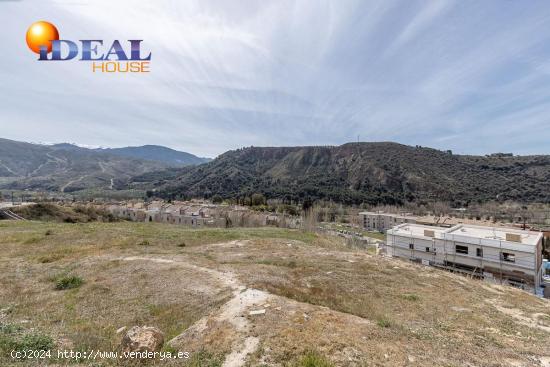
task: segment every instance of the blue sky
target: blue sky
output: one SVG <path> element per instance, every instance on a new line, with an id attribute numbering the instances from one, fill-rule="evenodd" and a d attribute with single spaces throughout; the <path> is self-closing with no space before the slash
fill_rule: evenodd
<path id="1" fill-rule="evenodd" d="M 93 146 L 116 146 L 158 144 L 210 157 L 243 146 L 338 145 L 350 141 L 389 141 L 447 149 L 466 154 L 482 154 L 501 151 L 522 154 L 550 154 L 550 1 L 444 1 L 345 1 L 184 1 L 170 0 L 142 1 L 72 0 L 60 1 L 33 0 L 11 1 L 0 0 L 0 23 L 4 27 L 1 37 L 3 48 L 0 64 L 0 137 L 35 142 L 71 142 Z M 93 74 L 89 62 L 38 62 L 24 42 L 28 26 L 39 19 L 55 23 L 63 39 L 144 40 L 144 47 L 152 52 L 151 74 Z"/>

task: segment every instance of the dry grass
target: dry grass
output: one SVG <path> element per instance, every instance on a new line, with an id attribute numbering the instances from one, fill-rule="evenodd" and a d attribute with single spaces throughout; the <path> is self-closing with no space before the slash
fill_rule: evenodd
<path id="1" fill-rule="evenodd" d="M 550 325 L 550 307 L 548 302 L 511 288 L 491 285 L 434 269 L 370 255 L 364 251 L 346 248 L 339 241 L 304 232 L 272 228 L 192 230 L 170 225 L 130 223 L 97 223 L 75 224 L 24 222 L 0 222 L 0 326 L 10 332 L 1 333 L 0 344 L 9 345 L 31 334 L 52 338 L 59 348 L 114 350 L 122 337 L 114 331 L 123 326 L 150 325 L 159 327 L 171 339 L 205 316 L 213 314 L 231 297 L 231 290 L 214 274 L 203 270 L 231 271 L 246 286 L 266 290 L 273 295 L 265 315 L 248 319 L 252 326 L 250 334 L 260 339 L 259 348 L 247 359 L 250 366 L 265 364 L 285 366 L 324 365 L 422 365 L 461 366 L 467 364 L 490 366 L 514 365 L 537 366 L 542 357 L 550 356 L 549 333 L 544 327 Z M 227 324 L 219 323 L 181 348 L 193 352 L 192 366 L 218 366 L 235 341 L 235 334 Z M 62 275 L 85 280 L 79 287 L 58 291 L 52 281 Z M 4 353 L 0 363 L 9 362 Z"/>

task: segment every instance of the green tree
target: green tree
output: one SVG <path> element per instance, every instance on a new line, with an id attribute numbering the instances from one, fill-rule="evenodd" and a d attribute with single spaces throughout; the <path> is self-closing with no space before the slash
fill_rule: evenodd
<path id="1" fill-rule="evenodd" d="M 256 193 L 251 196 L 251 205 L 255 206 L 264 205 L 265 205 L 266 201 L 266 199 L 263 195 L 259 193 Z"/>

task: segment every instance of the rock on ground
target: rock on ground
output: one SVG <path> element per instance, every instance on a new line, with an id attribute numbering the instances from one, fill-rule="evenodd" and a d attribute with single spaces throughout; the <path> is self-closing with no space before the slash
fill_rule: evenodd
<path id="1" fill-rule="evenodd" d="M 130 352 L 142 352 L 149 351 L 151 352 L 160 351 L 164 343 L 164 334 L 158 328 L 145 326 L 141 327 L 135 326 L 128 330 L 122 339 L 121 344 L 122 351 L 127 353 Z"/>

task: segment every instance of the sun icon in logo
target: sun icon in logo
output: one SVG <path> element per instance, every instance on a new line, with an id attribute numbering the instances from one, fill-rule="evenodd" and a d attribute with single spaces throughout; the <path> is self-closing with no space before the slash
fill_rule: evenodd
<path id="1" fill-rule="evenodd" d="M 59 33 L 56 27 L 52 24 L 48 22 L 44 21 L 39 21 L 32 24 L 29 28 L 26 34 L 26 41 L 29 48 L 34 52 L 39 54 L 41 46 L 47 47 L 47 51 L 49 54 L 52 50 L 52 41 L 59 40 Z"/>

